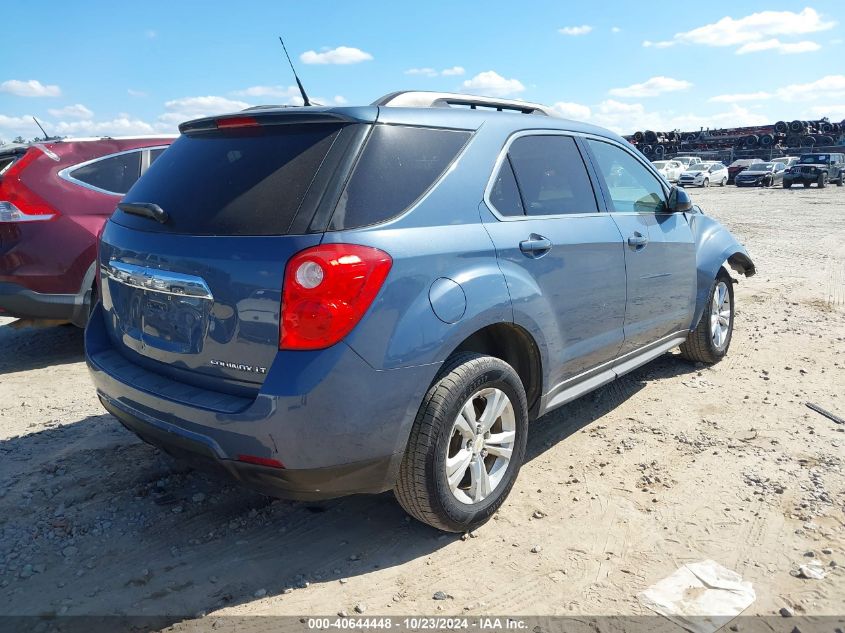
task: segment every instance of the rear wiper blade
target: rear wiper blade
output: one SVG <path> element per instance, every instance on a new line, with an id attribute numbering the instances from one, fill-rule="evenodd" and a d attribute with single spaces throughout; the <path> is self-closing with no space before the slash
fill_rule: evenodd
<path id="1" fill-rule="evenodd" d="M 153 219 L 163 224 L 167 222 L 169 218 L 169 214 L 156 204 L 152 203 L 120 203 L 116 206 L 123 212 Z"/>

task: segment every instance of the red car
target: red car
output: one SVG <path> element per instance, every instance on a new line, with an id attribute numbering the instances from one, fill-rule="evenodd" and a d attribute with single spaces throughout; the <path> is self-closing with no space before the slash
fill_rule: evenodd
<path id="1" fill-rule="evenodd" d="M 175 137 L 174 136 L 70 139 L 25 145 L 0 146 L 0 316 L 59 319 L 84 327 L 95 295 L 95 258 L 98 233 L 123 196 Z"/>

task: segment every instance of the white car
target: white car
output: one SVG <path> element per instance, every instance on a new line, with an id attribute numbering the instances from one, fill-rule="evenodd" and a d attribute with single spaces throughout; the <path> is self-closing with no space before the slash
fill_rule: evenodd
<path id="1" fill-rule="evenodd" d="M 681 174 L 685 171 L 685 167 L 681 162 L 674 160 L 661 160 L 659 161 L 653 161 L 653 165 L 662 176 L 669 182 L 677 182 Z"/>
<path id="2" fill-rule="evenodd" d="M 693 166 L 702 164 L 704 161 L 700 157 L 696 156 L 676 156 L 671 159 L 673 160 L 682 163 L 685 169 L 689 168 Z"/>
<path id="3" fill-rule="evenodd" d="M 694 165 L 686 170 L 680 177 L 678 183 L 681 186 L 693 186 L 708 187 L 714 184 L 724 187 L 728 181 L 728 171 L 726 166 L 719 162 L 708 162 Z"/>

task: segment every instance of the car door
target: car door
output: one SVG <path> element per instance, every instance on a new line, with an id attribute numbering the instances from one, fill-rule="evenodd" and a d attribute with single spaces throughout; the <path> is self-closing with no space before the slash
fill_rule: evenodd
<path id="1" fill-rule="evenodd" d="M 667 191 L 659 179 L 641 160 L 622 146 L 605 139 L 589 138 L 585 142 L 597 172 L 607 204 L 623 238 L 627 276 L 627 297 L 622 355 L 689 328 L 694 310 L 696 286 L 696 261 L 694 240 L 686 214 L 668 212 Z"/>
<path id="2" fill-rule="evenodd" d="M 482 219 L 495 245 L 500 266 L 507 280 L 516 323 L 540 333 L 549 361 L 548 382 L 551 388 L 600 364 L 614 359 L 622 345 L 626 294 L 625 260 L 620 233 L 609 214 L 600 210 L 599 200 L 580 149 L 574 137 L 556 132 L 532 131 L 517 134 L 510 138 L 494 169 L 482 206 Z"/>

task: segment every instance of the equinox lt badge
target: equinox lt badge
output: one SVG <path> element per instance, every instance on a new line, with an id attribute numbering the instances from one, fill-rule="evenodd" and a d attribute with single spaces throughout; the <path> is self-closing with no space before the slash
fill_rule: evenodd
<path id="1" fill-rule="evenodd" d="M 246 364 L 223 361 L 213 359 L 209 361 L 210 365 L 224 368 L 253 373 L 262 374 L 267 374 L 267 367 L 255 366 Z"/>

